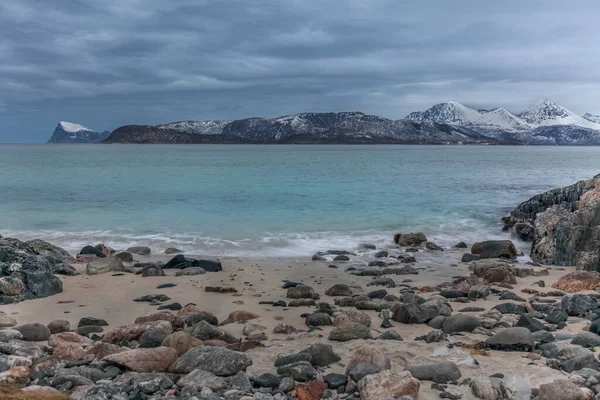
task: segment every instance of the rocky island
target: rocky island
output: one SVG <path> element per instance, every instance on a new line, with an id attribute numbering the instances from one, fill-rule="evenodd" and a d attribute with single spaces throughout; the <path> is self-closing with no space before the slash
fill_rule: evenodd
<path id="1" fill-rule="evenodd" d="M 74 256 L 46 242 L 0 238 L 0 291 L 3 305 L 0 314 L 0 395 L 7 399 L 223 399 L 232 400 L 403 399 L 499 399 L 576 400 L 599 398 L 600 388 L 600 308 L 596 288 L 600 287 L 597 259 L 598 177 L 536 196 L 517 207 L 505 221 L 505 229 L 522 240 L 532 240 L 531 262 L 511 240 L 485 240 L 442 248 L 421 233 L 400 232 L 382 249 L 368 243 L 349 243 L 346 249 L 323 249 L 304 261 L 220 259 L 183 254 L 177 249 L 152 249 L 142 246 L 116 250 L 105 244 L 85 246 Z"/>

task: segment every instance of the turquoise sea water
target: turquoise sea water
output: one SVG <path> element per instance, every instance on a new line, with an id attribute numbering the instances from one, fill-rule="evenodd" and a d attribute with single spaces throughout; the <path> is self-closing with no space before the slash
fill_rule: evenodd
<path id="1" fill-rule="evenodd" d="M 197 254 L 247 256 L 251 257 L 302 256 L 332 248 L 352 248 L 364 240 L 379 244 L 390 243 L 394 232 L 422 231 L 441 245 L 451 245 L 460 240 L 469 242 L 501 236 L 499 218 L 520 202 L 541 191 L 573 183 L 600 173 L 600 147 L 399 146 L 157 145 L 0 145 L 0 234 L 27 239 L 39 237 L 74 251 L 89 243 L 104 242 L 116 248 L 145 243 L 158 251 L 172 245 Z"/>

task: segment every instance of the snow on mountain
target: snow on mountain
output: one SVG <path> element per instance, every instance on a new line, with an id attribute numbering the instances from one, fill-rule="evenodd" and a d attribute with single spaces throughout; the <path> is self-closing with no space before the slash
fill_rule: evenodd
<path id="1" fill-rule="evenodd" d="M 59 121 L 59 126 L 66 132 L 70 133 L 74 133 L 82 131 L 92 131 L 91 129 L 82 125 L 64 121 Z"/>
<path id="2" fill-rule="evenodd" d="M 423 112 L 414 112 L 408 115 L 406 119 L 422 122 L 426 121 L 464 126 L 496 136 L 496 133 L 519 133 L 521 137 L 523 133 L 531 132 L 540 127 L 557 125 L 562 126 L 569 125 L 596 130 L 600 130 L 600 116 L 599 123 L 584 118 L 570 111 L 563 107 L 549 101 L 543 100 L 530 107 L 518 115 L 513 114 L 503 108 L 496 108 L 489 110 L 471 108 L 455 102 L 440 103 Z"/>
<path id="3" fill-rule="evenodd" d="M 173 122 L 157 126 L 157 128 L 164 129 L 171 129 L 192 134 L 213 135 L 222 133 L 225 126 L 232 121 L 218 120 L 199 121 L 187 120 L 183 121 Z"/>
<path id="4" fill-rule="evenodd" d="M 563 125 L 572 125 L 596 130 L 600 130 L 600 124 L 588 120 L 578 115 L 555 103 L 546 100 L 542 100 L 527 109 L 520 114 L 519 117 L 536 127 L 544 126 Z"/>
<path id="5" fill-rule="evenodd" d="M 582 117 L 589 121 L 600 124 L 600 115 L 597 114 L 585 113 Z"/>
<path id="6" fill-rule="evenodd" d="M 530 130 L 531 128 L 527 122 L 514 115 L 503 108 L 497 108 L 490 110 L 476 109 L 465 106 L 457 102 L 452 101 L 450 102 L 437 104 L 423 112 L 414 112 L 408 115 L 406 119 L 419 122 L 428 121 L 442 124 L 459 125 L 469 127 L 474 127 L 488 131 L 499 131 L 516 132 Z"/>
<path id="7" fill-rule="evenodd" d="M 51 137 L 48 141 L 48 143 L 96 143 L 108 137 L 110 133 L 108 132 L 98 133 L 85 126 L 65 121 L 60 121 L 57 125 Z"/>

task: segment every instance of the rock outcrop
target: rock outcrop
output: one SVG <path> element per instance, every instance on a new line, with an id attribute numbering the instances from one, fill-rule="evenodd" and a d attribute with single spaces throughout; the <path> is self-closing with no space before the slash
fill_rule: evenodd
<path id="1" fill-rule="evenodd" d="M 68 263 L 69 257 L 68 253 L 62 249 L 39 240 L 28 242 L 23 242 L 17 239 L 0 237 L 0 304 L 8 304 L 30 299 L 47 297 L 62 292 L 62 281 L 53 274 L 76 275 L 75 269 Z"/>
<path id="2" fill-rule="evenodd" d="M 600 175 L 596 175 L 593 179 L 581 181 L 575 184 L 562 188 L 558 188 L 535 196 L 519 205 L 512 211 L 510 216 L 503 218 L 505 231 L 510 231 L 513 236 L 532 240 L 531 256 L 534 261 L 545 264 L 564 265 L 573 265 L 582 270 L 593 271 L 600 271 Z"/>

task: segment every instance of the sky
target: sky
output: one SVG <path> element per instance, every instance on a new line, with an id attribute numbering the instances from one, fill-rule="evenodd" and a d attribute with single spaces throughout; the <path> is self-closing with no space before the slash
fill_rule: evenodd
<path id="1" fill-rule="evenodd" d="M 99 131 L 112 130 L 125 124 L 157 124 L 181 120 L 236 119 L 254 116 L 272 117 L 310 111 L 360 111 L 399 120 L 411 111 L 423 110 L 435 104 L 451 100 L 479 108 L 504 107 L 516 113 L 541 99 L 549 99 L 577 113 L 600 113 L 600 31 L 597 27 L 600 4 L 597 0 L 564 1 L 542 0 L 481 1 L 477 0 L 197 0 L 0 0 L 0 142 L 45 142 L 60 119 L 75 122 Z"/>

